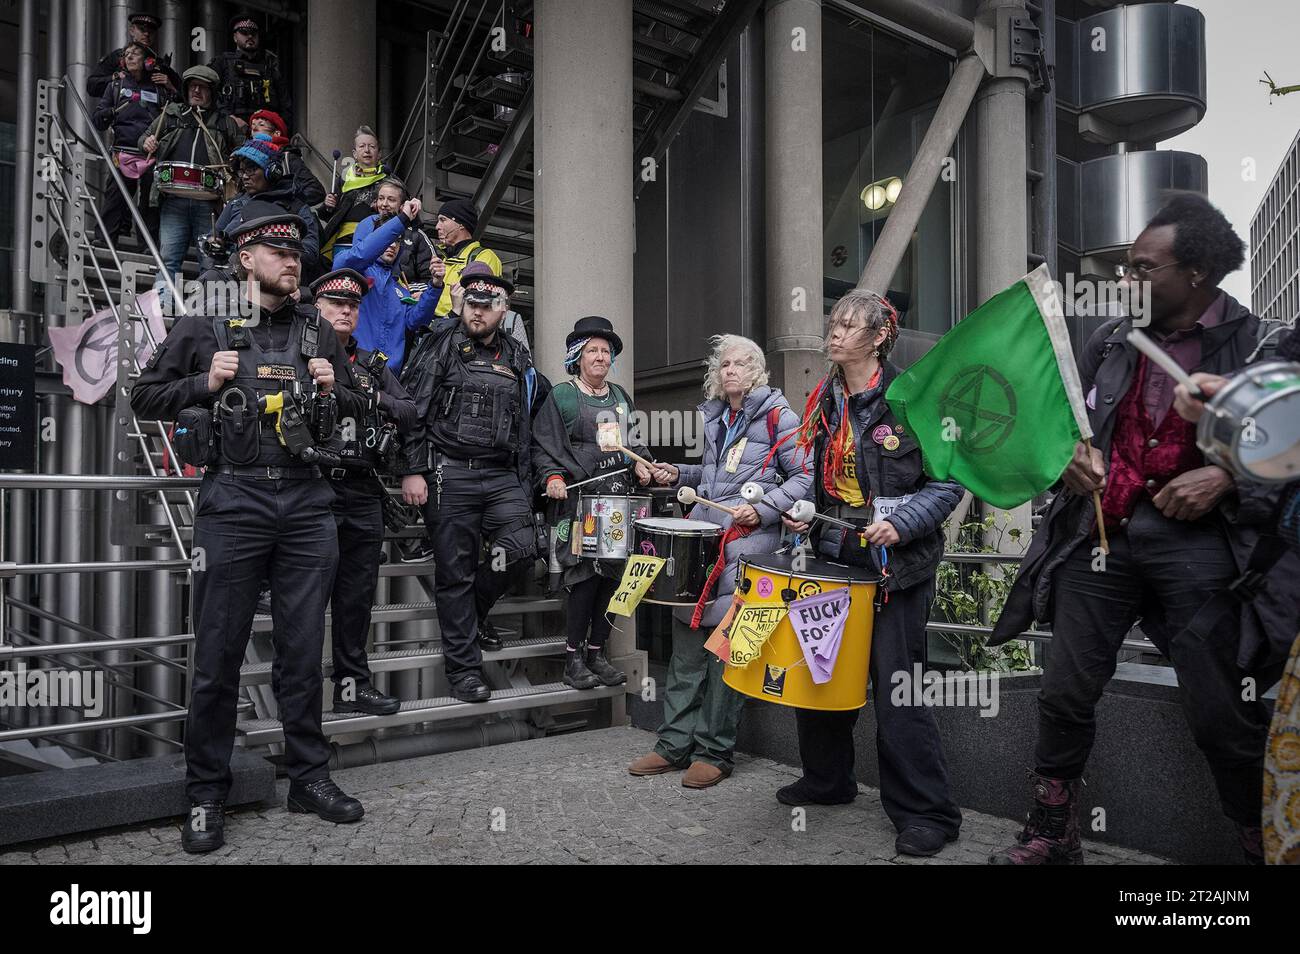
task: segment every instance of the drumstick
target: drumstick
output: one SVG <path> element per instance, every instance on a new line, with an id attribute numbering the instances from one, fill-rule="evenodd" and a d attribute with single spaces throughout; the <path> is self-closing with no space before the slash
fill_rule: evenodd
<path id="1" fill-rule="evenodd" d="M 335 149 L 332 153 L 333 161 L 331 181 L 331 194 L 338 194 L 339 178 L 339 162 L 341 155 L 341 150 Z"/>
<path id="2" fill-rule="evenodd" d="M 637 462 L 642 464 L 648 468 L 655 469 L 656 464 L 636 454 L 617 442 L 617 439 L 608 434 L 598 434 L 598 446 L 605 450 L 617 450 L 622 452 Z"/>
<path id="3" fill-rule="evenodd" d="M 567 485 L 566 489 L 571 490 L 593 482 L 605 479 L 625 472 L 629 469 L 625 467 L 618 470 L 592 477 L 576 483 Z"/>
<path id="4" fill-rule="evenodd" d="M 1206 401 L 1207 397 L 1184 370 L 1166 353 L 1139 329 L 1133 329 L 1127 335 L 1129 342 L 1158 365 L 1177 382 L 1185 386 L 1191 396 L 1201 401 Z"/>
<path id="5" fill-rule="evenodd" d="M 737 509 L 702 498 L 691 487 L 682 487 L 677 492 L 677 500 L 684 505 L 689 506 L 696 503 L 725 512 L 735 518 Z"/>

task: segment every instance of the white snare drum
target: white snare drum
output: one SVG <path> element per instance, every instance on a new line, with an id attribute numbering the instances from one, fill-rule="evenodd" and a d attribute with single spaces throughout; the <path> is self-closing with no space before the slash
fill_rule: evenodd
<path id="1" fill-rule="evenodd" d="M 224 180 L 220 173 L 209 167 L 183 162 L 160 162 L 157 166 L 156 180 L 160 192 L 166 195 L 187 198 L 205 200 L 218 200 L 224 198 Z"/>
<path id="2" fill-rule="evenodd" d="M 1197 445 L 1212 461 L 1250 480 L 1268 483 L 1286 482 L 1300 478 L 1300 363 L 1274 360 L 1245 367 L 1209 401 L 1197 427 Z"/>

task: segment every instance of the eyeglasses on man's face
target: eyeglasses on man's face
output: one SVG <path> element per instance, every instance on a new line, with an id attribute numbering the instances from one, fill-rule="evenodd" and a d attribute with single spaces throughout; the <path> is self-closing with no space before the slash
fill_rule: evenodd
<path id="1" fill-rule="evenodd" d="M 1134 263 L 1120 263 L 1115 266 L 1115 274 L 1120 280 L 1132 276 L 1142 280 L 1146 279 L 1151 273 L 1173 266 L 1183 264 L 1183 261 L 1174 261 L 1158 265 L 1151 265 L 1142 262 Z"/>

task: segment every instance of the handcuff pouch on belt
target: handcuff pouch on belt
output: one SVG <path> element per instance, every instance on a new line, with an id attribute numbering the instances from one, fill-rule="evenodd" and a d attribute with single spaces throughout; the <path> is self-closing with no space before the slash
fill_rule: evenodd
<path id="1" fill-rule="evenodd" d="M 260 419 L 261 413 L 256 395 L 250 396 L 247 390 L 237 385 L 231 385 L 223 390 L 215 408 L 215 421 L 220 455 L 223 460 L 233 465 L 251 465 L 257 460 L 260 450 Z"/>

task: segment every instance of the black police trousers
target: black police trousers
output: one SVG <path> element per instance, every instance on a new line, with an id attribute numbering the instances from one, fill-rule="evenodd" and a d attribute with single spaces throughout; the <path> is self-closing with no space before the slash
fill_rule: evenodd
<path id="1" fill-rule="evenodd" d="M 477 639 L 478 621 L 510 584 L 511 570 L 519 560 L 534 556 L 536 548 L 529 494 L 513 466 L 451 460 L 435 453 L 435 467 L 441 462 L 441 492 L 436 471 L 428 476 L 429 487 L 425 515 L 435 546 L 435 601 L 448 680 L 453 683 L 481 670 L 482 658 Z M 480 567 L 485 541 L 489 550 Z"/>
<path id="2" fill-rule="evenodd" d="M 194 675 L 186 732 L 187 794 L 194 801 L 225 800 L 231 783 L 229 764 L 234 740 L 240 672 L 263 580 L 270 579 L 276 700 L 285 736 L 285 762 L 291 781 L 311 782 L 328 776 L 329 748 L 321 729 L 324 615 L 338 555 L 337 534 L 331 509 L 335 495 L 325 479 L 273 479 L 208 472 L 200 489 L 194 531 L 193 615 L 196 637 Z"/>
<path id="3" fill-rule="evenodd" d="M 379 576 L 385 528 L 383 520 L 383 487 L 373 475 L 357 475 L 329 481 L 336 494 L 333 510 L 337 531 L 339 558 L 331 592 L 331 633 L 334 693 L 337 699 L 349 684 L 354 691 L 371 686 L 371 678 L 366 649 L 370 629 L 372 608 Z"/>
<path id="4" fill-rule="evenodd" d="M 871 694 L 874 705 L 881 799 L 883 808 L 898 832 L 912 825 L 934 828 L 953 836 L 960 830 L 961 814 L 949 793 L 946 763 L 934 713 L 925 705 L 896 705 L 893 699 L 894 673 L 906 673 L 909 681 L 925 659 L 925 628 L 935 589 L 932 580 L 890 593 L 888 601 L 874 617 L 870 663 Z M 795 714 L 804 775 L 800 786 L 819 800 L 831 802 L 850 800 L 856 794 L 854 729 L 861 710 L 836 712 L 798 709 Z"/>
<path id="5" fill-rule="evenodd" d="M 1282 662 L 1267 673 L 1247 673 L 1238 667 L 1239 613 L 1229 611 L 1206 639 L 1183 631 L 1202 605 L 1239 575 L 1228 541 L 1216 515 L 1192 522 L 1166 518 L 1149 499 L 1141 501 L 1124 529 L 1110 535 L 1105 571 L 1094 571 L 1092 547 L 1081 544 L 1056 571 L 1053 580 L 1052 636 L 1038 698 L 1039 720 L 1035 770 L 1051 779 L 1081 778 L 1096 735 L 1095 708 L 1115 670 L 1123 639 L 1139 616 L 1164 617 L 1161 627 L 1145 627 L 1145 633 L 1174 666 L 1179 688 L 1179 696 L 1195 741 L 1207 759 L 1226 817 L 1250 828 L 1260 825 L 1264 751 L 1270 715 L 1257 697 L 1281 676 Z M 1256 699 L 1242 699 L 1246 676 L 1256 677 Z"/>

